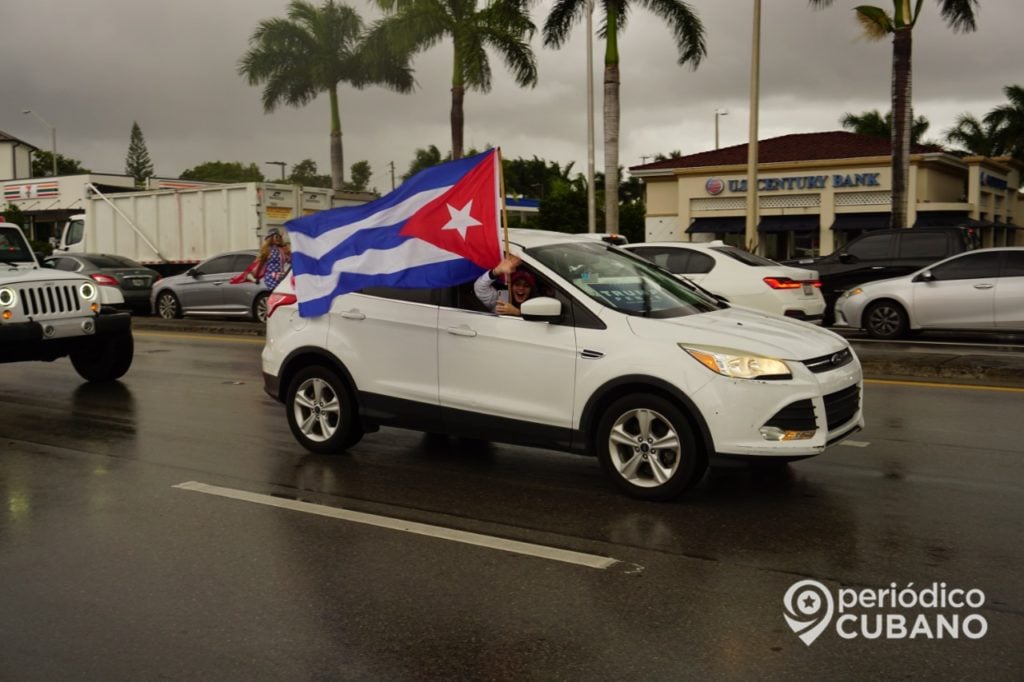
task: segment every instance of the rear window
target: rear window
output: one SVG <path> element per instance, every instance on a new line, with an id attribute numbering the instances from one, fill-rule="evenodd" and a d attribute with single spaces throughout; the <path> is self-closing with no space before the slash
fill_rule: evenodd
<path id="1" fill-rule="evenodd" d="M 765 266 L 775 266 L 779 263 L 748 252 L 737 247 L 725 246 L 715 246 L 710 248 L 715 251 L 726 255 L 740 262 L 750 266 L 760 267 Z"/>

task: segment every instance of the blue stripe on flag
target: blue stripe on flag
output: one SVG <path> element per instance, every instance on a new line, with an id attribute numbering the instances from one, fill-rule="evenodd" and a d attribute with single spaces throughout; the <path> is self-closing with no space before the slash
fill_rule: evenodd
<path id="1" fill-rule="evenodd" d="M 448 261 L 409 268 L 393 273 L 367 275 L 343 272 L 339 274 L 336 289 L 331 294 L 307 301 L 299 301 L 299 312 L 301 317 L 314 317 L 329 313 L 332 300 L 338 295 L 371 287 L 420 288 L 434 288 L 451 286 L 471 281 L 479 277 L 486 270 L 465 259 L 458 258 Z"/>

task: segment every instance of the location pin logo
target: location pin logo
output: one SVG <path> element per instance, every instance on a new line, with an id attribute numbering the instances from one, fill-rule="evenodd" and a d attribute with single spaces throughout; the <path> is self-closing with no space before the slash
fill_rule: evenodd
<path id="1" fill-rule="evenodd" d="M 808 579 L 793 584 L 784 595 L 784 616 L 787 623 L 794 633 L 808 646 L 827 628 L 833 615 L 834 606 L 832 596 L 828 589 L 818 581 Z"/>

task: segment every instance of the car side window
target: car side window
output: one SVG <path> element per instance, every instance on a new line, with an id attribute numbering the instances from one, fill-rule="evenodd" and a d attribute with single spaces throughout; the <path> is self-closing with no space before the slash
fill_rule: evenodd
<path id="1" fill-rule="evenodd" d="M 242 272 L 255 260 L 256 256 L 247 254 L 236 254 L 233 258 L 231 269 L 232 272 Z"/>
<path id="2" fill-rule="evenodd" d="M 987 278 L 995 278 L 999 271 L 999 252 L 988 252 L 986 253 L 971 253 L 930 269 L 935 280 L 941 281 Z"/>
<path id="3" fill-rule="evenodd" d="M 1024 251 L 1008 251 L 1004 253 L 1004 259 L 1001 273 L 1001 277 L 1024 277 Z"/>
<path id="4" fill-rule="evenodd" d="M 232 269 L 234 260 L 234 255 L 226 255 L 214 258 L 199 265 L 197 269 L 204 275 L 223 274 L 237 271 Z"/>
<path id="5" fill-rule="evenodd" d="M 880 260 L 889 257 L 892 235 L 868 235 L 847 246 L 845 251 L 860 260 Z"/>
<path id="6" fill-rule="evenodd" d="M 909 232 L 900 235 L 899 252 L 899 258 L 931 259 L 938 260 L 948 255 L 947 242 L 947 235 L 943 232 L 930 233 L 926 232 L 918 233 Z"/>
<path id="7" fill-rule="evenodd" d="M 662 268 L 674 274 L 688 274 L 693 272 L 690 268 L 690 260 L 693 250 L 682 248 L 670 248 L 648 247 L 632 249 L 632 252 Z"/>
<path id="8" fill-rule="evenodd" d="M 690 253 L 690 257 L 688 263 L 688 274 L 704 274 L 709 272 L 715 267 L 715 262 L 713 258 L 705 254 L 694 251 Z"/>
<path id="9" fill-rule="evenodd" d="M 434 289 L 417 289 L 390 287 L 367 287 L 357 292 L 366 295 L 393 300 L 436 305 L 438 300 L 438 290 Z"/>

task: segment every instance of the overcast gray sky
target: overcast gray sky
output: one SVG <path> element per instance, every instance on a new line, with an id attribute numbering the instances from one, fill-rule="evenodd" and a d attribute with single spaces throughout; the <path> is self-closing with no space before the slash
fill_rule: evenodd
<path id="1" fill-rule="evenodd" d="M 0 5 L 0 59 L 4 73 L 0 99 L 0 130 L 48 150 L 50 131 L 22 110 L 31 107 L 58 129 L 58 151 L 99 172 L 123 173 L 132 122 L 139 121 L 158 176 L 175 177 L 188 168 L 211 160 L 256 162 L 269 178 L 280 172 L 263 161 L 315 159 L 321 172 L 329 172 L 329 103 L 324 95 L 302 109 L 286 107 L 264 115 L 259 90 L 242 82 L 236 66 L 259 19 L 285 15 L 287 0 L 1 0 Z M 643 156 L 679 150 L 687 154 L 714 148 L 714 109 L 729 110 L 720 120 L 721 146 L 744 143 L 747 139 L 752 0 L 691 0 L 705 24 L 709 55 L 697 71 L 678 67 L 669 29 L 642 9 L 635 9 L 620 40 L 622 103 L 620 159 L 624 166 L 640 164 Z M 843 113 L 889 108 L 891 43 L 863 41 L 852 12 L 857 0 L 836 0 L 830 9 L 812 11 L 805 0 L 763 0 L 760 137 L 838 129 Z M 962 111 L 979 117 L 1005 100 L 1003 86 L 1024 83 L 1023 3 L 1018 0 L 982 0 L 975 34 L 954 34 L 942 23 L 936 1 L 925 0 L 923 19 L 914 33 L 914 112 L 932 121 L 928 137 L 938 140 Z M 535 89 L 518 89 L 499 59 L 492 54 L 493 92 L 466 94 L 466 147 L 501 146 L 506 158 L 539 156 L 586 171 L 585 38 L 582 24 L 561 51 L 547 49 L 534 37 L 540 81 Z M 389 191 L 388 162 L 404 174 L 417 147 L 451 148 L 449 128 L 451 46 L 445 42 L 414 60 L 418 89 L 410 96 L 375 88 L 359 91 L 343 85 L 340 90 L 346 164 L 366 158 L 375 172 L 370 184 Z M 596 166 L 602 169 L 601 78 L 604 44 L 595 38 Z M 350 2 L 368 22 L 380 16 L 365 0 Z M 552 2 L 544 0 L 536 4 L 534 21 L 540 29 Z"/>

